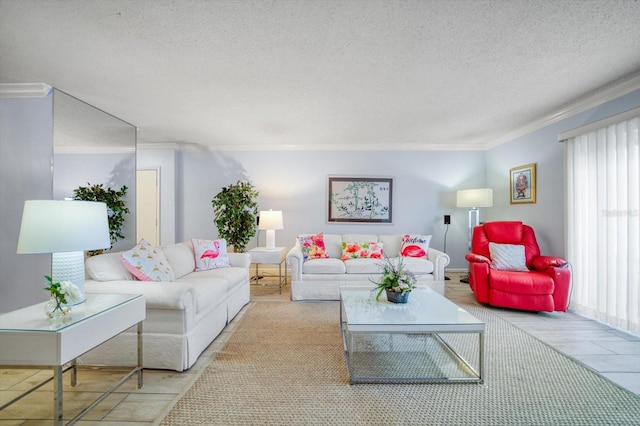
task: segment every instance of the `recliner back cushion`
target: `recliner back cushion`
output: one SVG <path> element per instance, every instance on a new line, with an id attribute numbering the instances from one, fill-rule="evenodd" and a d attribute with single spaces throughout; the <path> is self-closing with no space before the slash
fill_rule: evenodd
<path id="1" fill-rule="evenodd" d="M 491 242 L 502 244 L 519 244 L 522 242 L 523 230 L 523 224 L 519 221 L 501 221 L 497 222 L 488 222 L 484 224 L 484 229 L 488 239 Z"/>

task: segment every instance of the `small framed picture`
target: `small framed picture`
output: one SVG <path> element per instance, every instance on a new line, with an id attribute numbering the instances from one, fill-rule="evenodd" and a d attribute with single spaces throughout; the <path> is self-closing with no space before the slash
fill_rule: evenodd
<path id="1" fill-rule="evenodd" d="M 510 204 L 517 204 L 536 203 L 536 164 L 528 164 L 523 166 L 515 167 L 510 169 Z"/>
<path id="2" fill-rule="evenodd" d="M 328 186 L 328 222 L 337 223 L 392 223 L 393 178 L 367 177 L 329 177 Z"/>

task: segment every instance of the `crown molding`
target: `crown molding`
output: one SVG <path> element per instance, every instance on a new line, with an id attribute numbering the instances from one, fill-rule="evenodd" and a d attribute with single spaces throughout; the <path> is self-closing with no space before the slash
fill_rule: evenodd
<path id="1" fill-rule="evenodd" d="M 45 97 L 50 94 L 52 90 L 52 86 L 44 83 L 4 83 L 0 85 L 0 98 L 14 98 L 37 97 Z"/>
<path id="2" fill-rule="evenodd" d="M 505 135 L 497 140 L 484 145 L 484 149 L 490 149 L 537 130 L 558 122 L 562 120 L 603 104 L 614 99 L 640 89 L 640 70 L 630 75 L 582 96 L 547 115 L 531 123 Z"/>

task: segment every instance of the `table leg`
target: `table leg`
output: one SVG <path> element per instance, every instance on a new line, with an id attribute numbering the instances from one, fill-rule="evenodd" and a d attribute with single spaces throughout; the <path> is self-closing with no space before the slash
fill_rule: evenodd
<path id="1" fill-rule="evenodd" d="M 63 425 L 63 385 L 62 381 L 63 371 L 63 366 L 57 366 L 53 368 L 53 384 L 54 388 L 53 403 L 53 425 Z"/>
<path id="2" fill-rule="evenodd" d="M 143 386 L 143 349 L 142 326 L 142 322 L 139 322 L 137 326 L 137 348 L 138 370 L 137 374 L 138 376 L 138 389 L 141 389 Z"/>

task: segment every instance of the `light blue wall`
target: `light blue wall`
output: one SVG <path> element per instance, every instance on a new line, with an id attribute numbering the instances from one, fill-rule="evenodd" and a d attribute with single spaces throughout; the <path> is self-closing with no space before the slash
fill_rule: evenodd
<path id="1" fill-rule="evenodd" d="M 24 202 L 30 199 L 50 199 L 52 191 L 53 119 L 53 107 L 52 94 L 39 98 L 0 98 L 0 312 L 6 312 L 47 299 L 47 293 L 42 290 L 44 283 L 43 275 L 51 272 L 51 256 L 44 254 L 16 254 L 19 233 Z"/>
<path id="2" fill-rule="evenodd" d="M 443 250 L 445 229 L 442 216 L 449 213 L 453 218 L 447 234 L 447 251 L 452 257 L 452 268 L 465 268 L 464 254 L 467 246 L 467 210 L 455 208 L 455 190 L 461 188 L 485 186 L 484 153 L 479 151 L 459 152 L 378 152 L 307 151 L 221 152 L 185 150 L 176 152 L 175 215 L 175 242 L 193 238 L 214 238 L 218 236 L 213 221 L 212 199 L 222 187 L 241 179 L 251 181 L 260 193 L 259 204 L 262 210 L 283 210 L 285 229 L 276 232 L 276 245 L 290 247 L 294 244 L 296 235 L 310 232 L 396 234 L 407 232 L 433 234 L 432 246 Z M 393 224 L 330 224 L 326 222 L 327 200 L 327 183 L 329 175 L 388 176 L 394 179 Z M 161 156 L 159 150 L 138 150 L 138 168 L 158 167 L 162 170 L 171 167 L 172 155 Z M 173 226 L 172 222 L 161 218 L 161 229 Z M 259 244 L 264 246 L 265 236 L 261 231 Z M 255 237 L 248 248 L 257 245 Z M 162 205 L 172 202 L 161 198 Z M 173 242 L 163 239 L 162 244 Z"/>
<path id="3" fill-rule="evenodd" d="M 522 220 L 536 229 L 541 248 L 544 253 L 564 256 L 564 146 L 556 141 L 559 133 L 635 107 L 640 106 L 640 90 L 528 134 L 486 151 L 448 152 L 415 151 L 411 152 L 304 151 L 224 152 L 191 149 L 174 151 L 168 154 L 162 150 L 138 150 L 139 166 L 175 169 L 175 192 L 161 195 L 161 205 L 175 205 L 174 216 L 162 221 L 161 225 L 163 235 L 170 235 L 175 229 L 175 239 L 162 238 L 162 244 L 193 238 L 217 238 L 210 201 L 222 187 L 240 180 L 249 180 L 260 191 L 259 204 L 261 209 L 283 210 L 285 229 L 276 232 L 276 245 L 291 247 L 297 234 L 310 232 L 394 234 L 408 232 L 433 234 L 432 247 L 443 249 L 446 228 L 443 224 L 443 214 L 449 214 L 453 217 L 446 236 L 447 252 L 451 258 L 449 269 L 466 270 L 467 234 L 468 228 L 467 209 L 455 208 L 456 189 L 490 187 L 494 189 L 494 207 L 481 210 L 481 220 Z M 394 178 L 393 224 L 330 224 L 326 222 L 327 198 L 327 180 L 329 175 L 389 176 Z M 537 200 L 535 204 L 509 205 L 509 168 L 530 163 L 537 164 Z M 261 232 L 259 244 L 264 245 L 265 234 Z M 248 248 L 254 247 L 258 243 L 254 237 Z"/>
<path id="4" fill-rule="evenodd" d="M 640 89 L 596 107 L 562 120 L 508 142 L 486 152 L 487 185 L 494 189 L 494 206 L 487 211 L 484 220 L 520 220 L 532 226 L 535 230 L 541 250 L 545 254 L 555 255 L 565 257 L 565 203 L 564 180 L 564 145 L 557 141 L 558 134 L 640 106 Z M 510 205 L 509 200 L 509 170 L 514 167 L 531 163 L 537 163 L 537 203 L 531 204 Z"/>

